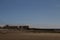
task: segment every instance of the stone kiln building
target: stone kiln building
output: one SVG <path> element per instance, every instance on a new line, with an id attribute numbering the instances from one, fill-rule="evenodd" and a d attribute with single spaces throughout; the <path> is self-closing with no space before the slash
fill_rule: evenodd
<path id="1" fill-rule="evenodd" d="M 30 27 L 26 25 L 16 26 L 12 26 L 6 25 L 2 28 L 5 29 L 17 29 L 21 30 L 19 29 L 24 30 L 28 30 L 29 28 Z"/>

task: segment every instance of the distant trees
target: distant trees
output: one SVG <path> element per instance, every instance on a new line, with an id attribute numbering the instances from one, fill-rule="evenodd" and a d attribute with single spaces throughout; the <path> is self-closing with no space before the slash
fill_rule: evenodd
<path id="1" fill-rule="evenodd" d="M 18 27 L 16 26 L 12 26 L 6 25 L 2 28 L 5 29 L 18 29 Z"/>
<path id="2" fill-rule="evenodd" d="M 2 29 L 1 25 L 0 28 L 1 29 Z"/>
<path id="3" fill-rule="evenodd" d="M 8 29 L 8 27 L 10 26 L 6 25 L 2 28 L 4 29 Z"/>

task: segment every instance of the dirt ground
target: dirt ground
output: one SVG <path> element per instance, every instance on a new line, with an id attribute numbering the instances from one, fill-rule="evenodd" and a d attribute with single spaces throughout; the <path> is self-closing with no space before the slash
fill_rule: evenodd
<path id="1" fill-rule="evenodd" d="M 60 40 L 60 34 L 58 33 L 26 33 L 22 32 L 24 33 L 18 32 L 14 32 L 10 33 L 0 33 L 0 40 Z"/>

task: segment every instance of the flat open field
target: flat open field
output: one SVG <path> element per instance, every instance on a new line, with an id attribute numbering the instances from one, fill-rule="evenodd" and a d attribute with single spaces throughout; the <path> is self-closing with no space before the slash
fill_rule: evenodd
<path id="1" fill-rule="evenodd" d="M 9 33 L 3 34 L 5 33 L 0 33 L 0 40 L 60 40 L 60 34 L 58 33 L 27 33 L 15 32 L 11 32 L 13 33 Z"/>

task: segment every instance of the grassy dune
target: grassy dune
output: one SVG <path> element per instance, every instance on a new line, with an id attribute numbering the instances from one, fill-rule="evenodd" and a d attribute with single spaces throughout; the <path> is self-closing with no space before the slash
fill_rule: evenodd
<path id="1" fill-rule="evenodd" d="M 24 33 L 20 32 L 15 31 L 17 32 L 10 32 L 4 33 L 0 33 L 0 40 L 60 40 L 60 34 L 58 33 L 25 33 L 23 32 Z"/>

